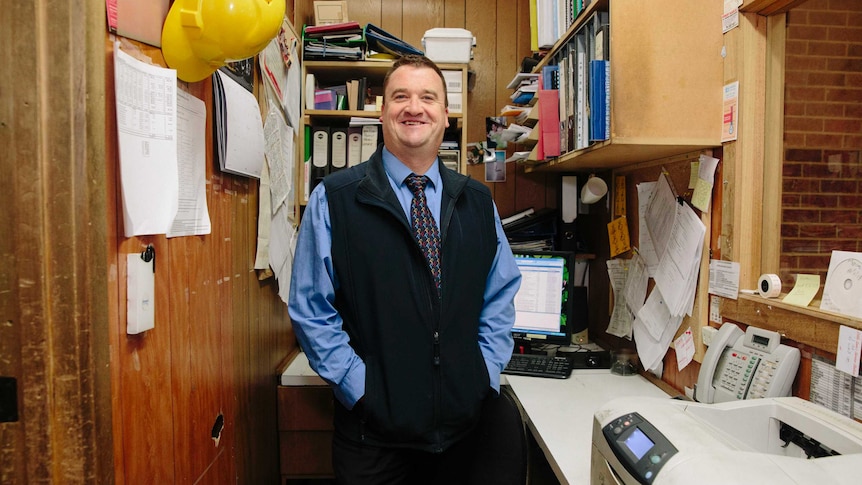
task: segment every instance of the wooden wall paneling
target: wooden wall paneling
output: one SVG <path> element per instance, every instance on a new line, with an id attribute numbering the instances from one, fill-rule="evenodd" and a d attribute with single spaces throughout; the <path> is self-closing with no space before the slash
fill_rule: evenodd
<path id="1" fill-rule="evenodd" d="M 93 144 L 105 128 L 98 118 L 88 123 L 89 113 L 101 113 L 104 65 L 100 62 L 102 35 L 94 45 L 89 30 L 100 13 L 98 2 L 53 5 L 40 1 L 5 5 L 0 21 L 0 60 L 16 72 L 5 81 L 0 96 L 0 139 L 5 150 L 0 165 L 4 175 L 0 184 L 5 203 L 0 218 L 0 253 L 4 262 L 0 271 L 0 375 L 17 378 L 18 421 L 0 424 L 0 483 L 46 482 L 61 477 L 69 481 L 108 480 L 112 478 L 110 416 L 98 414 L 110 408 L 110 387 L 106 349 L 105 260 L 95 259 L 104 256 L 104 192 L 93 186 L 93 178 L 103 175 L 104 152 Z M 54 46 L 55 34 L 68 41 Z"/>
<path id="2" fill-rule="evenodd" d="M 496 49 L 495 42 L 497 29 L 496 24 L 495 0 L 483 0 L 473 3 L 466 13 L 466 23 L 464 28 L 470 31 L 476 37 L 477 45 L 474 51 L 474 58 L 469 65 L 475 74 L 475 87 L 469 94 L 469 106 L 471 122 L 467 128 L 468 132 L 467 139 L 472 142 L 479 142 L 485 140 L 485 116 L 495 116 L 498 111 L 496 104 Z M 473 175 L 479 180 L 484 180 L 484 171 L 481 176 Z"/>
<path id="3" fill-rule="evenodd" d="M 382 0 L 351 0 L 348 4 L 348 11 L 350 20 L 358 22 L 363 26 L 369 23 L 373 24 L 386 30 L 386 27 L 383 27 L 384 8 Z M 400 2 L 391 2 L 386 2 L 386 9 L 397 7 L 399 17 L 401 9 Z"/>
<path id="4" fill-rule="evenodd" d="M 766 36 L 767 18 L 756 14 L 745 13 L 740 15 L 740 25 L 724 35 L 726 51 L 724 83 L 739 80 L 739 119 L 744 121 L 738 125 L 739 140 L 724 144 L 724 173 L 725 193 L 722 210 L 723 214 L 721 246 L 724 259 L 740 262 L 740 288 L 753 288 L 760 274 L 763 188 L 764 124 L 765 94 Z"/>
<path id="5" fill-rule="evenodd" d="M 760 272 L 778 274 L 780 269 L 782 200 L 782 195 L 783 171 L 784 149 L 784 95 L 785 75 L 784 71 L 785 47 L 787 32 L 786 14 L 778 14 L 767 17 L 767 42 L 764 128 L 763 193 L 763 221 Z"/>
<path id="6" fill-rule="evenodd" d="M 36 197 L 39 178 L 37 169 L 38 135 L 37 125 L 39 109 L 21 109 L 22 106 L 35 106 L 36 83 L 31 82 L 38 70 L 38 56 L 32 55 L 35 43 L 30 40 L 26 43 L 17 39 L 34 39 L 35 35 L 36 1 L 13 5 L 11 10 L 0 17 L 0 60 L 5 66 L 15 62 L 16 75 L 5 82 L 3 91 L 0 95 L 0 142 L 6 151 L 0 159 L 0 169 L 5 176 L 0 177 L 0 191 L 7 201 L 0 212 L 0 257 L 4 263 L 0 268 L 0 323 L 0 375 L 15 378 L 18 391 L 18 421 L 0 424 L 0 453 L 3 457 L 0 469 L 0 482 L 24 483 L 27 473 L 27 446 L 41 447 L 46 443 L 44 414 L 26 413 L 22 397 L 25 389 L 23 347 L 26 328 L 23 308 L 32 304 L 31 296 L 25 299 L 22 295 L 34 293 L 31 289 L 24 289 L 18 284 L 24 271 L 22 255 L 29 260 L 39 260 L 35 254 L 39 248 L 30 231 L 26 231 L 25 221 L 35 221 L 42 206 L 35 204 L 27 204 L 27 200 Z M 31 420 L 33 425 L 25 442 L 25 423 Z M 26 360 L 30 366 L 38 362 L 32 357 Z"/>
<path id="7" fill-rule="evenodd" d="M 381 0 L 380 19 L 380 24 L 376 24 L 384 30 L 397 37 L 410 43 L 404 36 L 403 22 L 404 0 L 387 0 L 385 3 Z M 421 44 L 414 46 L 421 49 Z M 405 0 L 409 2 L 410 0 Z"/>
<path id="8" fill-rule="evenodd" d="M 126 286 L 127 276 L 126 253 L 139 253 L 151 242 L 157 254 L 168 255 L 164 238 L 146 237 L 125 238 L 124 235 L 116 124 L 109 122 L 106 142 L 108 157 L 109 176 L 106 180 L 108 192 L 114 199 L 113 213 L 109 213 L 109 227 L 117 237 L 109 248 L 109 261 L 117 270 L 115 285 L 115 300 L 112 292 L 111 301 L 116 307 L 117 319 L 112 321 L 111 330 L 116 333 L 117 351 L 112 360 L 119 369 L 116 383 L 114 435 L 123 437 L 119 452 L 122 458 L 121 480 L 134 483 L 135 477 L 150 476 L 156 481 L 174 482 L 174 443 L 172 416 L 172 396 L 169 309 L 164 303 L 168 301 L 168 258 L 157 259 L 158 268 L 155 277 L 155 319 L 158 326 L 152 331 L 137 335 L 126 335 Z M 113 35 L 107 37 L 108 47 L 106 112 L 108 120 L 116 120 L 113 74 Z M 157 49 L 144 47 L 136 53 L 132 44 L 125 44 L 125 51 L 138 56 L 161 57 Z"/>
<path id="9" fill-rule="evenodd" d="M 426 31 L 432 28 L 444 26 L 444 20 L 445 0 L 426 0 L 421 2 L 413 1 L 402 2 L 403 7 L 402 18 L 402 40 L 423 51 L 422 39 Z"/>
<path id="10" fill-rule="evenodd" d="M 125 401 L 122 396 L 123 368 L 121 356 L 125 331 L 121 328 L 120 287 L 120 270 L 125 271 L 125 266 L 120 266 L 118 245 L 121 220 L 121 206 L 120 195 L 118 190 L 119 178 L 117 132 L 115 123 L 105 123 L 105 169 L 104 188 L 106 196 L 106 232 L 105 236 L 107 252 L 106 258 L 109 268 L 107 275 L 108 286 L 107 293 L 108 328 L 111 353 L 110 360 L 114 363 L 110 367 L 111 379 L 114 389 L 111 408 L 114 464 L 114 477 L 116 485 L 124 485 L 126 465 L 125 452 L 125 442 L 126 434 L 123 426 L 124 418 L 122 405 Z M 116 120 L 114 96 L 115 87 L 113 72 L 113 43 L 114 37 L 109 35 L 105 39 L 103 47 L 103 63 L 106 67 L 104 75 L 105 85 L 105 120 Z"/>
<path id="11" fill-rule="evenodd" d="M 51 463 L 33 463 L 30 458 L 34 454 L 50 457 L 50 408 L 46 399 L 29 399 L 47 395 L 47 355 L 45 351 L 45 333 L 50 322 L 40 310 L 45 299 L 46 286 L 41 269 L 45 248 L 40 234 L 44 208 L 38 202 L 45 195 L 41 187 L 46 177 L 40 137 L 43 112 L 38 83 L 41 67 L 36 44 L 37 33 L 36 22 L 38 2 L 24 2 L 11 5 L 11 13 L 0 16 L 0 59 L 5 65 L 15 65 L 15 75 L 5 80 L 0 98 L 0 140 L 5 150 L 12 149 L 12 156 L 0 156 L 0 167 L 4 175 L 0 180 L 0 189 L 10 204 L 4 204 L 0 217 L 0 255 L 4 264 L 0 268 L 0 313 L 0 374 L 17 379 L 18 421 L 0 424 L 0 451 L 3 455 L 0 471 L 0 482 L 25 483 L 28 478 L 49 479 Z"/>
<path id="12" fill-rule="evenodd" d="M 461 28 L 465 25 L 466 9 L 466 0 L 445 0 L 444 9 L 444 21 L 443 26 L 449 28 Z"/>

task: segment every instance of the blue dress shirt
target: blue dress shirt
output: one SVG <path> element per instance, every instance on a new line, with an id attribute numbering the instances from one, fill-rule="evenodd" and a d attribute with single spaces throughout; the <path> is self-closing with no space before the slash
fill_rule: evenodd
<path id="1" fill-rule="evenodd" d="M 365 394 L 365 365 L 349 344 L 349 337 L 342 327 L 342 319 L 334 307 L 335 291 L 339 284 L 333 266 L 331 252 L 331 226 L 325 184 L 318 184 L 310 196 L 303 218 L 296 246 L 288 308 L 295 333 L 313 369 L 332 386 L 337 399 L 349 409 Z M 499 393 L 500 374 L 510 357 L 513 345 L 511 330 L 515 317 L 514 298 L 520 285 L 521 276 L 511 252 L 495 205 L 494 210 L 497 234 L 497 252 L 487 279 L 479 328 L 479 345 L 486 362 L 492 388 Z M 403 180 L 412 172 L 384 147 L 383 162 L 390 183 L 408 219 L 413 194 Z M 425 190 L 428 203 L 436 222 L 440 218 L 442 183 L 438 166 L 435 162 L 426 174 L 431 179 Z"/>

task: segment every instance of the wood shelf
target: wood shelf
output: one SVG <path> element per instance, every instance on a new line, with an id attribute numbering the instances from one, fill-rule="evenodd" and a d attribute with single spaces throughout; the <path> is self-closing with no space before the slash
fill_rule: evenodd
<path id="1" fill-rule="evenodd" d="M 379 118 L 383 114 L 379 111 L 355 110 L 305 110 L 305 115 L 308 116 L 341 118 L 356 117 L 369 118 Z M 462 118 L 464 114 L 460 113 L 449 113 L 448 118 Z"/>
<path id="2" fill-rule="evenodd" d="M 836 353 L 838 346 L 838 333 L 841 325 L 862 330 L 862 320 L 856 318 L 819 309 L 820 300 L 815 300 L 806 308 L 782 302 L 785 294 L 770 299 L 755 295 L 740 294 L 737 300 L 722 298 L 720 309 L 722 318 L 779 332 L 782 336 L 799 343 L 803 343 L 827 352 Z"/>
<path id="3" fill-rule="evenodd" d="M 392 65 L 393 61 L 304 61 L 302 65 L 301 79 L 304 84 L 307 73 L 314 74 L 317 86 L 336 86 L 349 80 L 363 77 L 367 79 L 367 85 L 377 91 L 381 89 L 386 74 Z M 297 130 L 300 134 L 296 146 L 296 180 L 302 181 L 296 192 L 296 220 L 299 220 L 302 211 L 307 202 L 304 183 L 306 179 L 304 163 L 305 141 L 303 134 L 306 126 L 311 126 L 316 122 L 326 125 L 342 124 L 346 125 L 349 119 L 354 117 L 375 119 L 381 116 L 381 111 L 351 110 L 318 110 L 305 108 L 305 90 L 303 85 L 302 93 L 300 125 Z M 450 63 L 437 63 L 438 67 L 444 71 L 458 71 L 461 75 L 462 112 L 449 113 L 450 126 L 447 131 L 457 133 L 460 153 L 459 171 L 465 172 L 467 164 L 466 160 L 467 132 L 466 127 L 468 118 L 467 107 L 468 64 Z M 449 92 L 450 100 L 453 92 Z"/>

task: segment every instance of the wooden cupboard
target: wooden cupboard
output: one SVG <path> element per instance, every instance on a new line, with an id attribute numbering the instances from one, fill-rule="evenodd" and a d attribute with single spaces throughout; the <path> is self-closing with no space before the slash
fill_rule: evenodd
<path id="1" fill-rule="evenodd" d="M 723 60 L 722 53 L 721 2 L 682 2 L 671 0 L 657 0 L 646 2 L 635 0 L 594 0 L 578 17 L 533 72 L 540 72 L 596 12 L 608 12 L 609 23 L 610 99 L 610 136 L 608 140 L 594 143 L 585 148 L 569 151 L 526 170 L 567 172 L 608 169 L 673 156 L 720 145 L 721 129 Z"/>

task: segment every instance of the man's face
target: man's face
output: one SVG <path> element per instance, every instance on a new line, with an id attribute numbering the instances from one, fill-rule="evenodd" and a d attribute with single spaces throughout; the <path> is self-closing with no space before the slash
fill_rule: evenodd
<path id="1" fill-rule="evenodd" d="M 445 94 L 443 82 L 433 69 L 421 67 L 403 66 L 393 72 L 390 76 L 385 93 L 381 119 L 383 126 L 384 140 L 388 149 L 400 159 L 435 156 L 442 140 L 445 128 L 449 126 L 448 109 L 445 105 Z"/>

